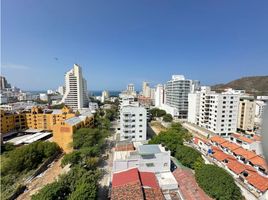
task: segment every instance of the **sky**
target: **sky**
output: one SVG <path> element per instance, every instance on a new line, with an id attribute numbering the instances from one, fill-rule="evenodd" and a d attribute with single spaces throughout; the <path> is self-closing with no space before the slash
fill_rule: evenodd
<path id="1" fill-rule="evenodd" d="M 218 83 L 225 83 L 244 76 L 268 75 L 268 0 L 254 1 L 248 0 L 128 0 L 8 0 L 1 0 L 1 74 L 5 76 L 11 84 L 26 90 L 40 90 L 55 89 L 60 85 L 64 85 L 64 73 L 72 68 L 73 64 L 77 63 L 82 67 L 84 76 L 87 80 L 89 90 L 123 90 L 128 83 L 134 83 L 139 90 L 143 81 L 149 81 L 152 86 L 170 80 L 173 74 L 182 74 L 189 79 L 200 80 L 202 85 L 212 85 Z"/>

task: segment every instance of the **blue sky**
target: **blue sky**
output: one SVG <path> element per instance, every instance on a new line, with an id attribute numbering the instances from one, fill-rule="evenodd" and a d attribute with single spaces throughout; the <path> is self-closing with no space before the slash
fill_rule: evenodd
<path id="1" fill-rule="evenodd" d="M 268 75 L 268 0 L 257 1 L 247 0 L 154 0 L 93 0 L 3 0 L 1 7 L 1 44 L 2 52 L 1 66 L 2 74 L 8 78 L 9 82 L 25 90 L 35 90 L 55 88 L 64 83 L 64 73 L 72 67 L 73 63 L 77 63 L 82 66 L 84 75 L 88 82 L 88 90 L 97 90 L 101 89 L 118 90 L 125 88 L 126 84 L 132 82 L 139 88 L 143 80 L 149 81 L 153 85 L 159 83 L 164 83 L 169 80 L 172 74 L 184 74 L 187 78 L 200 80 L 202 84 L 207 85 L 226 82 L 243 76 Z"/>

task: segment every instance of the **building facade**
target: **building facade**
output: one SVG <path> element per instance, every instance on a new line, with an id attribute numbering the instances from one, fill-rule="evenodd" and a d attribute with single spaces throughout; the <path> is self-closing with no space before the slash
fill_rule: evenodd
<path id="1" fill-rule="evenodd" d="M 182 75 L 173 75 L 171 80 L 167 82 L 165 91 L 166 99 L 166 104 L 171 107 L 176 108 L 178 111 L 178 116 L 174 116 L 182 119 L 187 119 L 188 109 L 188 95 L 191 91 L 192 85 L 192 81 L 190 80 L 186 80 L 184 76 Z"/>
<path id="2" fill-rule="evenodd" d="M 217 93 L 214 91 L 210 91 L 210 87 L 202 87 L 200 92 L 195 93 L 189 95 L 189 106 L 188 110 L 189 114 L 188 119 L 189 122 L 194 123 L 213 132 L 222 136 L 227 136 L 232 133 L 236 132 L 237 126 L 238 111 L 239 107 L 239 102 L 240 94 L 236 91 L 229 90 L 225 92 L 221 93 Z"/>
<path id="3" fill-rule="evenodd" d="M 145 108 L 139 106 L 134 104 L 129 104 L 131 105 L 126 105 L 121 107 L 120 114 L 120 131 L 121 129 L 120 136 L 120 140 L 127 140 L 129 139 L 133 141 L 145 141 L 147 137 L 146 138 L 147 132 L 147 112 Z"/>
<path id="4" fill-rule="evenodd" d="M 82 70 L 80 66 L 76 64 L 74 64 L 73 68 L 65 74 L 65 92 L 63 96 L 62 101 L 66 105 L 70 107 L 75 110 L 80 109 L 84 108 L 82 107 L 87 107 L 88 105 L 89 100 L 87 90 L 87 85 L 86 81 L 83 77 L 82 72 Z"/>
<path id="5" fill-rule="evenodd" d="M 239 105 L 239 109 L 238 118 L 237 128 L 244 131 L 253 131 L 254 127 L 255 111 L 255 103 L 253 95 L 252 97 L 248 96 L 249 97 L 240 97 Z"/>

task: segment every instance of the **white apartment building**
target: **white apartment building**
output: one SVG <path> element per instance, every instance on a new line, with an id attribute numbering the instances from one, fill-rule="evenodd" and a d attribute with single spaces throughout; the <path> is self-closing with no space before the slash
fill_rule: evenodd
<path id="1" fill-rule="evenodd" d="M 237 127 L 238 129 L 246 131 L 253 131 L 254 127 L 255 111 L 255 105 L 254 97 L 252 96 L 243 96 L 245 97 L 240 97 L 239 106 L 238 120 Z"/>
<path id="2" fill-rule="evenodd" d="M 44 101 L 48 101 L 48 95 L 45 93 L 40 93 L 39 96 L 40 100 Z"/>
<path id="3" fill-rule="evenodd" d="M 145 97 L 150 98 L 151 96 L 151 89 L 149 85 L 149 82 L 143 82 L 142 87 L 142 95 Z"/>
<path id="4" fill-rule="evenodd" d="M 157 173 L 170 172 L 170 151 L 166 151 L 164 147 L 160 145 L 142 145 L 138 146 L 136 151 L 115 151 L 113 165 L 113 172 L 116 172 L 126 170 L 131 168 L 136 167 L 141 171 L 152 172 Z"/>
<path id="5" fill-rule="evenodd" d="M 160 108 L 164 103 L 164 98 L 165 94 L 163 85 L 159 84 L 156 86 L 155 95 L 155 107 L 156 107 Z"/>
<path id="6" fill-rule="evenodd" d="M 106 99 L 107 101 L 110 96 L 109 91 L 105 90 L 101 92 L 103 93 L 102 94 L 101 101 L 102 103 L 106 101 Z"/>
<path id="7" fill-rule="evenodd" d="M 145 141 L 147 137 L 147 112 L 145 108 L 143 107 L 139 107 L 139 105 L 137 104 L 132 104 L 128 105 L 125 105 L 121 107 L 120 112 L 120 140 L 128 140 L 128 139 L 132 141 Z"/>
<path id="8" fill-rule="evenodd" d="M 63 96 L 62 101 L 66 105 L 70 107 L 75 110 L 80 109 L 84 108 L 82 107 L 87 107 L 88 105 L 89 100 L 87 90 L 87 85 L 86 81 L 83 77 L 82 72 L 82 70 L 80 66 L 76 64 L 74 64 L 73 68 L 65 74 L 65 92 Z"/>
<path id="9" fill-rule="evenodd" d="M 59 86 L 57 91 L 60 95 L 64 95 L 65 91 L 65 87 L 63 86 Z"/>
<path id="10" fill-rule="evenodd" d="M 214 91 L 210 91 L 210 87 L 201 87 L 201 91 L 193 94 L 189 94 L 189 103 L 188 114 L 189 112 L 188 121 L 194 123 L 213 132 L 222 136 L 227 136 L 232 133 L 236 132 L 237 126 L 238 110 L 240 94 L 236 91 L 232 92 L 231 90 L 221 93 L 217 93 Z"/>
<path id="11" fill-rule="evenodd" d="M 255 120 L 254 120 L 256 124 L 256 125 L 260 126 L 262 122 L 262 116 L 266 106 L 267 106 L 268 98 L 267 96 L 258 96 L 256 102 L 255 100 L 256 105 L 255 112 Z"/>
<path id="12" fill-rule="evenodd" d="M 165 93 L 166 99 L 166 104 L 171 107 L 176 108 L 178 112 L 178 116 L 173 116 L 176 117 L 177 117 L 181 119 L 187 119 L 188 107 L 188 95 L 191 91 L 192 87 L 192 81 L 190 80 L 184 79 L 186 78 L 182 75 L 173 75 L 171 80 L 167 82 L 166 87 Z"/>

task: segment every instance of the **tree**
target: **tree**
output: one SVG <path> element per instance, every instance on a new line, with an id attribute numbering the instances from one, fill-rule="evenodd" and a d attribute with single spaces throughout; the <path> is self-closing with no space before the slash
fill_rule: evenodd
<path id="1" fill-rule="evenodd" d="M 165 115 L 167 113 L 165 111 L 158 108 L 154 108 L 150 110 L 149 109 L 149 113 L 153 116 L 152 117 L 156 118 L 154 117 L 161 117 Z"/>
<path id="2" fill-rule="evenodd" d="M 163 116 L 163 121 L 166 122 L 172 122 L 173 119 L 171 114 L 167 114 Z"/>
<path id="3" fill-rule="evenodd" d="M 211 197 L 214 199 L 225 200 L 234 200 L 232 199 L 238 200 L 243 199 L 240 190 L 233 180 L 232 176 L 228 174 L 225 170 L 219 167 L 212 165 L 203 165 L 200 169 L 196 170 L 195 177 L 197 181 L 199 186 Z"/>
<path id="4" fill-rule="evenodd" d="M 32 196 L 32 200 L 45 200 L 43 199 L 50 200 L 63 200 L 67 199 L 68 195 L 70 194 L 70 190 L 68 187 L 68 185 L 64 185 L 59 181 L 55 181 L 57 182 L 54 182 L 45 186 L 45 187 L 40 190 L 40 192 Z"/>
<path id="5" fill-rule="evenodd" d="M 198 161 L 202 162 L 203 160 L 200 153 L 196 150 L 190 147 L 185 146 L 181 145 L 179 145 L 176 151 L 175 157 L 184 165 L 192 169 L 194 169 L 195 166 L 198 167 L 197 165 L 201 163 L 197 163 Z"/>
<path id="6" fill-rule="evenodd" d="M 64 166 L 68 164 L 75 165 L 75 164 L 79 164 L 81 161 L 81 155 L 80 157 L 81 153 L 78 151 L 74 151 L 70 153 L 65 155 L 64 156 L 61 162 L 61 165 Z"/>

